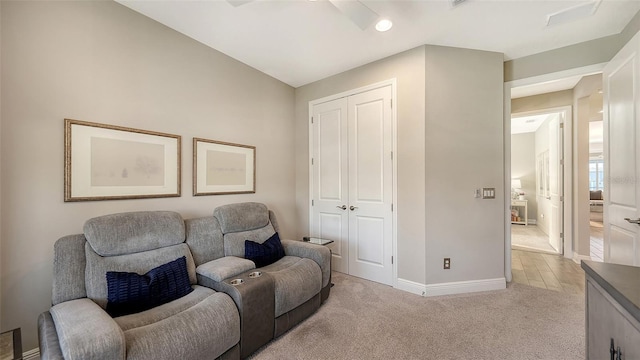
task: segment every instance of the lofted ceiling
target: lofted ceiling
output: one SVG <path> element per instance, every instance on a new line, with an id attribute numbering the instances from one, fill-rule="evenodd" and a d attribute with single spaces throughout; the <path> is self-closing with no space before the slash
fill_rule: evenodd
<path id="1" fill-rule="evenodd" d="M 620 33 L 640 8 L 640 0 L 602 0 L 594 14 L 563 23 L 546 26 L 548 15 L 594 1 L 549 0 L 468 0 L 457 6 L 446 0 L 414 1 L 395 0 L 391 1 L 365 0 L 360 1 L 381 16 L 393 20 L 393 28 L 386 32 L 377 32 L 372 25 L 362 30 L 327 0 L 253 0 L 236 7 L 225 0 L 163 0 L 115 0 L 122 4 L 254 68 L 295 87 L 301 86 L 391 55 L 425 44 L 459 47 L 505 53 L 505 61 L 602 37 Z"/>

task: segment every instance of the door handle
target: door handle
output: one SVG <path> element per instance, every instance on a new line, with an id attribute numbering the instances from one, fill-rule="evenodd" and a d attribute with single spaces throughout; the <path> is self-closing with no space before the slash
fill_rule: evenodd
<path id="1" fill-rule="evenodd" d="M 630 223 L 640 225 L 640 218 L 636 219 L 625 218 L 623 219 Z"/>
<path id="2" fill-rule="evenodd" d="M 355 206 L 350 206 L 350 210 L 353 211 L 359 208 Z"/>
<path id="3" fill-rule="evenodd" d="M 335 207 L 342 210 L 346 210 L 347 208 L 347 206 L 345 205 L 341 205 L 343 206 L 337 206 Z"/>

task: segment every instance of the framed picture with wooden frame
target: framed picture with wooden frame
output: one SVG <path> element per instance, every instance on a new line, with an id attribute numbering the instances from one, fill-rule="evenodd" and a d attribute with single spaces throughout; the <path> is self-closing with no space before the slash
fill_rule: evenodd
<path id="1" fill-rule="evenodd" d="M 198 138 L 193 138 L 193 196 L 255 193 L 256 179 L 256 150 L 255 146 L 244 145 Z"/>
<path id="2" fill-rule="evenodd" d="M 65 141 L 64 202 L 103 200 L 179 197 L 181 193 L 181 137 L 177 135 L 69 119 L 65 119 Z"/>

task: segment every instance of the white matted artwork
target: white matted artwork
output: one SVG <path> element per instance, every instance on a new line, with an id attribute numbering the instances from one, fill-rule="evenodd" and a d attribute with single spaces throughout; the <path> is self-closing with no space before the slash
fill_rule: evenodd
<path id="1" fill-rule="evenodd" d="M 217 141 L 198 138 L 193 138 L 193 196 L 209 195 L 255 193 L 255 156 L 256 148 L 252 146 Z"/>
<path id="2" fill-rule="evenodd" d="M 180 163 L 181 137 L 176 135 L 68 119 L 65 120 L 65 202 L 76 201 L 172 197 L 180 196 Z"/>

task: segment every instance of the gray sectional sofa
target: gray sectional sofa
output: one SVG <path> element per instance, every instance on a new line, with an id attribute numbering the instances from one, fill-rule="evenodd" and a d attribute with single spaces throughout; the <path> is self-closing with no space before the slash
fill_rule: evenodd
<path id="1" fill-rule="evenodd" d="M 61 237 L 54 246 L 54 262 L 52 308 L 40 315 L 38 322 L 41 359 L 234 359 L 245 358 L 260 347 L 312 314 L 330 294 L 330 253 L 327 248 L 298 241 L 281 240 L 286 255 L 270 265 L 257 269 L 254 262 L 244 258 L 244 240 L 250 240 L 259 244 L 274 236 L 278 229 L 274 214 L 260 203 L 244 203 L 224 206 L 214 210 L 214 216 L 184 221 L 178 213 L 157 211 L 114 214 L 87 220 L 83 234 Z"/>

